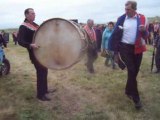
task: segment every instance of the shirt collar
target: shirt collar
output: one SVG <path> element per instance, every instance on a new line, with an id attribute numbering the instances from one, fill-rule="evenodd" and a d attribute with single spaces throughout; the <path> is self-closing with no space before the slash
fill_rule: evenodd
<path id="1" fill-rule="evenodd" d="M 129 18 L 136 19 L 137 18 L 137 14 L 136 14 L 132 17 L 130 17 L 126 15 L 126 18 L 124 19 L 131 19 Z"/>

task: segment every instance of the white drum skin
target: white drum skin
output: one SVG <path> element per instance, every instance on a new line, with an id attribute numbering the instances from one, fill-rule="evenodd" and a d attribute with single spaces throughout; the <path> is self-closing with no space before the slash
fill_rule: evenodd
<path id="1" fill-rule="evenodd" d="M 88 44 L 86 34 L 83 30 L 82 28 L 81 28 L 73 22 L 60 18 L 52 18 L 54 19 L 50 19 L 41 24 L 34 36 L 33 43 L 37 44 L 39 47 L 38 49 L 34 49 L 34 51 L 33 51 L 36 58 L 39 62 L 42 65 L 47 68 L 52 69 L 58 70 L 65 69 L 70 67 L 79 61 L 80 61 L 86 50 L 87 44 Z"/>

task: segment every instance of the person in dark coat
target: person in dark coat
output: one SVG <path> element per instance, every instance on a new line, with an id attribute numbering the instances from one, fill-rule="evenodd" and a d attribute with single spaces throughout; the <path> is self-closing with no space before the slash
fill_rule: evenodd
<path id="1" fill-rule="evenodd" d="M 0 32 L 0 47 L 5 46 L 3 47 L 7 47 L 7 45 L 5 39 L 4 39 L 2 34 Z"/>
<path id="2" fill-rule="evenodd" d="M 156 67 L 157 71 L 156 69 L 155 73 L 160 73 L 160 30 L 159 28 L 159 32 L 158 32 L 156 37 L 154 41 L 154 47 L 156 48 L 155 61 Z"/>
<path id="3" fill-rule="evenodd" d="M 15 44 L 16 46 L 18 41 L 17 39 L 17 35 L 18 33 L 17 32 L 13 32 L 12 35 L 13 41 Z"/>
<path id="4" fill-rule="evenodd" d="M 95 73 L 95 72 L 93 64 L 97 58 L 98 56 L 97 51 L 96 36 L 95 30 L 93 28 L 94 24 L 94 20 L 90 19 L 89 20 L 88 18 L 87 23 L 84 27 L 85 32 L 86 31 L 88 37 L 88 41 L 89 45 L 88 43 L 87 54 L 87 60 L 86 64 L 87 68 L 90 73 Z"/>
<path id="5" fill-rule="evenodd" d="M 36 59 L 33 52 L 33 49 L 38 49 L 39 47 L 34 43 L 32 43 L 33 37 L 33 36 L 35 32 L 38 28 L 39 26 L 34 22 L 35 18 L 35 14 L 34 9 L 30 8 L 29 8 L 24 11 L 25 17 L 25 18 L 24 22 L 20 25 L 18 35 L 18 41 L 19 45 L 26 48 L 28 51 L 31 62 L 33 63 L 36 70 L 37 80 L 37 98 L 42 101 L 49 101 L 50 99 L 46 94 L 49 92 L 48 89 L 47 81 L 48 69 L 42 66 Z"/>
<path id="6" fill-rule="evenodd" d="M 102 27 L 99 25 L 98 24 L 95 28 L 96 37 L 97 47 L 97 51 L 100 52 L 101 51 L 101 47 L 102 37 Z"/>
<path id="7" fill-rule="evenodd" d="M 4 39 L 2 34 L 0 32 L 0 68 L 1 70 L 1 66 L 3 61 L 4 52 L 2 47 L 5 46 L 3 47 L 7 47 L 6 41 Z M 0 74 L 1 74 L 1 73 L 0 72 Z"/>

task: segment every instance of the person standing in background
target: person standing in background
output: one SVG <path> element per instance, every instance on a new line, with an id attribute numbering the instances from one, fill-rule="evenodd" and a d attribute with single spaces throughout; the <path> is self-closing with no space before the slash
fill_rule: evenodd
<path id="1" fill-rule="evenodd" d="M 107 67 L 109 65 L 109 61 L 111 61 L 112 67 L 114 70 L 115 68 L 114 53 L 113 51 L 108 50 L 108 45 L 109 39 L 113 31 L 114 23 L 113 22 L 109 22 L 103 33 L 102 38 L 102 45 L 101 43 L 102 52 L 105 51 L 106 51 L 107 55 L 106 57 L 105 64 Z"/>
<path id="2" fill-rule="evenodd" d="M 94 31 L 95 29 L 96 37 L 97 51 L 100 52 L 101 51 L 101 47 L 102 37 L 102 26 L 100 25 L 96 25 Z"/>
<path id="3" fill-rule="evenodd" d="M 87 23 L 84 27 L 84 29 L 86 32 L 88 36 L 89 42 L 88 40 L 89 44 L 87 50 L 87 60 L 86 64 L 87 68 L 90 73 L 94 73 L 95 71 L 93 65 L 94 61 L 96 60 L 98 55 L 97 56 L 97 51 L 96 38 L 96 34 L 93 28 L 94 24 L 94 21 L 92 19 L 88 19 Z"/>
<path id="4" fill-rule="evenodd" d="M 160 73 L 160 28 L 157 34 L 155 39 L 154 40 L 154 44 L 153 44 L 156 49 L 155 60 L 156 67 L 157 71 L 156 69 L 155 73 Z"/>

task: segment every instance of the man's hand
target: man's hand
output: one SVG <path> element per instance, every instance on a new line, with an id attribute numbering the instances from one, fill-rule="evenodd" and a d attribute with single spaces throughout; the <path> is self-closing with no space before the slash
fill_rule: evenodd
<path id="1" fill-rule="evenodd" d="M 139 31 L 144 32 L 146 31 L 146 27 L 143 25 L 139 25 Z"/>
<path id="2" fill-rule="evenodd" d="M 36 49 L 40 47 L 35 44 L 30 44 L 30 47 L 34 49 Z"/>

